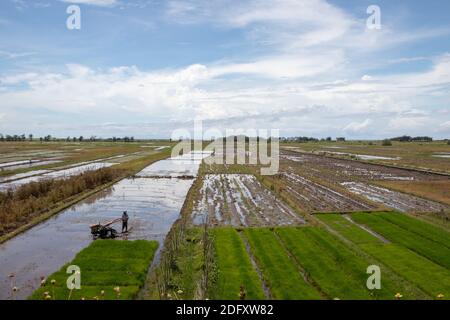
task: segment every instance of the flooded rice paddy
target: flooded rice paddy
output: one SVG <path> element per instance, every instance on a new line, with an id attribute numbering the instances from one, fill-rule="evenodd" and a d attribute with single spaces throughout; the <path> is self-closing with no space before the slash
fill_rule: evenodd
<path id="1" fill-rule="evenodd" d="M 371 200 L 382 204 L 393 209 L 403 212 L 438 212 L 448 210 L 448 207 L 442 204 L 410 195 L 380 187 L 360 182 L 347 182 L 341 184 L 354 193 L 365 197 Z"/>
<path id="2" fill-rule="evenodd" d="M 74 257 L 76 253 L 89 244 L 92 240 L 89 225 L 101 222 L 106 222 L 121 216 L 123 210 L 127 210 L 130 217 L 129 224 L 130 231 L 128 239 L 152 239 L 162 242 L 174 222 L 178 218 L 187 193 L 194 179 L 162 179 L 141 177 L 126 179 L 99 193 L 65 210 L 53 217 L 10 240 L 0 246 L 0 299 L 11 299 L 11 294 L 9 273 L 15 273 L 15 284 L 19 289 L 14 298 L 26 298 L 40 283 L 40 278 L 48 276 Z M 164 164 L 162 171 L 160 162 L 155 163 L 143 170 L 152 172 L 152 175 L 165 175 L 171 164 L 177 164 L 174 169 L 181 170 L 178 161 L 163 160 Z M 192 158 L 195 165 L 200 165 L 198 159 L 205 155 L 186 156 L 182 157 L 190 173 L 195 171 L 194 165 L 187 160 Z M 120 232 L 120 225 L 116 225 L 116 229 Z"/>
<path id="3" fill-rule="evenodd" d="M 43 173 L 41 172 L 36 175 L 26 177 L 21 179 L 8 182 L 0 183 L 0 192 L 5 191 L 9 189 L 14 189 L 31 182 L 35 182 L 43 180 L 54 179 L 63 179 L 67 178 L 84 173 L 84 172 L 97 170 L 103 168 L 109 167 L 114 165 L 114 163 L 105 163 L 92 163 L 83 165 L 61 170 L 55 171 L 45 172 Z M 34 171 L 35 174 L 40 171 Z"/>
<path id="4" fill-rule="evenodd" d="M 31 171 L 13 175 L 0 177 L 0 183 L 21 179 L 29 177 L 46 173 L 53 171 L 51 170 L 35 170 Z"/>
<path id="5" fill-rule="evenodd" d="M 368 180 L 406 180 L 425 181 L 446 179 L 445 177 L 429 173 L 422 172 L 384 166 L 383 165 L 364 163 L 351 160 L 326 157 L 307 153 L 294 152 L 284 151 L 280 157 L 280 163 L 281 171 L 287 171 L 290 166 L 307 175 L 332 181 L 337 183 L 355 180 L 365 181 Z"/>
<path id="6" fill-rule="evenodd" d="M 357 159 L 364 160 L 399 160 L 402 158 L 398 157 L 394 157 L 376 156 L 372 155 L 358 154 L 342 152 L 338 152 L 326 151 L 328 153 L 332 154 L 349 156 L 354 157 Z"/>
<path id="7" fill-rule="evenodd" d="M 193 177 L 197 175 L 201 161 L 205 158 L 211 155 L 211 152 L 191 152 L 191 153 L 170 158 L 165 160 L 159 161 L 153 165 L 146 168 L 137 174 L 136 177 Z"/>
<path id="8" fill-rule="evenodd" d="M 405 212 L 425 212 L 449 210 L 448 206 L 414 196 L 371 185 L 370 181 L 450 181 L 449 177 L 435 174 L 365 163 L 344 159 L 331 158 L 313 154 L 283 151 L 280 160 L 280 177 L 283 181 L 284 188 L 296 201 L 303 210 L 313 212 L 369 210 L 386 207 Z"/>
<path id="9" fill-rule="evenodd" d="M 19 169 L 30 168 L 38 166 L 42 166 L 46 165 L 59 163 L 63 161 L 61 160 L 44 160 L 46 161 L 40 160 L 28 160 L 26 161 L 17 161 L 4 163 L 0 164 L 0 171 L 10 171 Z"/>

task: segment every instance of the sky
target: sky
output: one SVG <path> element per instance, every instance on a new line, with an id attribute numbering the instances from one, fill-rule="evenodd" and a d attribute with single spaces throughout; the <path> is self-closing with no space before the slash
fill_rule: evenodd
<path id="1" fill-rule="evenodd" d="M 139 138 L 170 138 L 176 130 L 185 129 L 192 130 L 194 120 L 202 120 L 204 129 L 212 129 L 225 135 L 227 129 L 280 130 L 280 136 L 345 137 L 349 139 L 377 139 L 404 135 L 427 135 L 436 138 L 450 138 L 450 0 L 270 0 L 41 0 L 1 0 L 0 5 L 0 133 L 65 136 L 133 136 Z M 66 22 L 71 15 L 67 9 L 75 4 L 80 8 L 81 29 L 69 29 Z M 376 5 L 380 10 L 380 28 L 373 28 L 372 12 L 367 12 L 369 5 Z"/>

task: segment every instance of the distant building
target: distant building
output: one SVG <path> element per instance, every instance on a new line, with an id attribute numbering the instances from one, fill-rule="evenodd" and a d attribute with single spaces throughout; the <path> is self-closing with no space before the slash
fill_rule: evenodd
<path id="1" fill-rule="evenodd" d="M 346 141 L 345 137 L 337 137 L 336 140 L 338 142 L 342 142 Z"/>

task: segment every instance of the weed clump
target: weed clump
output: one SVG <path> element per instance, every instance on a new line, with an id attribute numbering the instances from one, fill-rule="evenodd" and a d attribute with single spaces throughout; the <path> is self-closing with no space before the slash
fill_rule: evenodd
<path id="1" fill-rule="evenodd" d="M 42 214 L 64 200 L 88 190 L 92 190 L 104 184 L 111 182 L 120 177 L 125 176 L 126 170 L 115 169 L 111 168 L 104 168 L 99 170 L 86 172 L 76 176 L 61 180 L 44 180 L 36 182 L 32 182 L 21 186 L 15 190 L 10 189 L 6 192 L 0 193 L 0 236 L 4 235 L 31 221 L 34 218 Z"/>

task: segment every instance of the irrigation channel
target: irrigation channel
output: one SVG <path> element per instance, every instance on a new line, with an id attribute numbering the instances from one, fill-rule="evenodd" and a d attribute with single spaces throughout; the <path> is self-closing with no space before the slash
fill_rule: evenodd
<path id="1" fill-rule="evenodd" d="M 188 191 L 193 183 L 193 178 L 186 179 L 186 177 L 196 177 L 201 161 L 210 153 L 198 152 L 192 152 L 188 154 L 159 161 L 147 167 L 134 177 L 122 180 L 113 186 L 98 193 L 61 212 L 55 216 L 0 245 L 0 300 L 11 299 L 11 285 L 16 286 L 19 290 L 13 294 L 15 299 L 26 299 L 40 284 L 40 279 L 49 275 L 74 258 L 77 253 L 92 241 L 89 225 L 114 219 L 120 217 L 123 211 L 127 210 L 130 217 L 129 226 L 131 230 L 128 237 L 129 240 L 140 239 L 157 240 L 162 244 L 166 235 L 178 217 Z M 14 278 L 10 278 L 9 274 L 15 274 Z"/>

